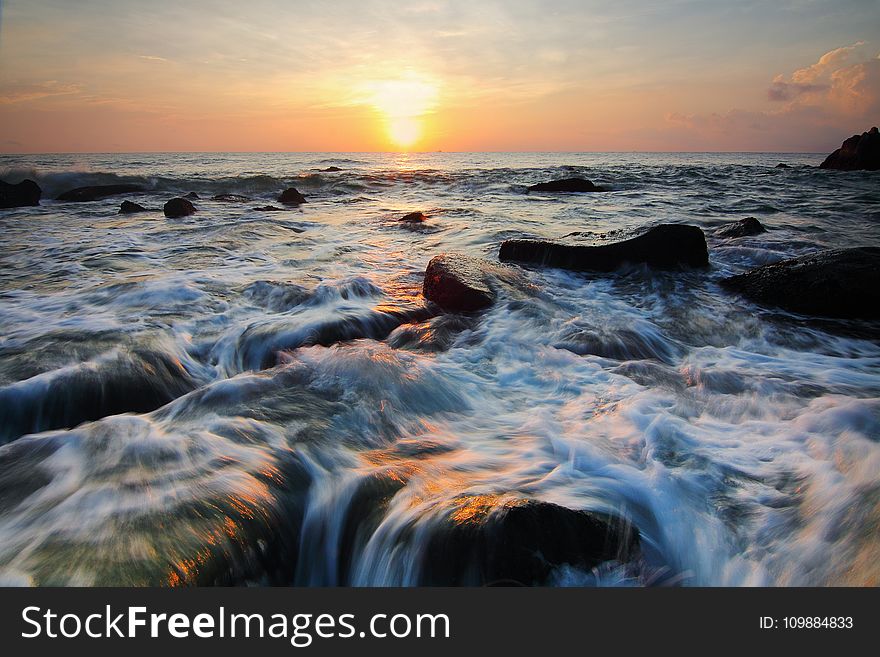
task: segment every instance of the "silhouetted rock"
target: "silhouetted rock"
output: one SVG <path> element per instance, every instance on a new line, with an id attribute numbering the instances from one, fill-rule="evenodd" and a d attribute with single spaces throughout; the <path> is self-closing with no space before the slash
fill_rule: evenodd
<path id="1" fill-rule="evenodd" d="M 191 200 L 200 200 L 200 196 L 195 192 L 190 192 L 186 194 L 183 198 Z"/>
<path id="2" fill-rule="evenodd" d="M 833 152 L 820 164 L 820 168 L 843 170 L 880 170 L 880 134 L 877 127 L 872 127 L 869 131 L 858 135 L 854 135 L 844 141 L 841 147 Z"/>
<path id="3" fill-rule="evenodd" d="M 163 210 L 166 217 L 171 218 L 178 218 L 190 215 L 194 213 L 196 209 L 189 200 L 182 198 L 174 198 L 165 203 Z"/>
<path id="4" fill-rule="evenodd" d="M 87 202 L 99 200 L 111 196 L 123 194 L 142 192 L 146 190 L 142 185 L 132 184 L 115 184 L 113 185 L 87 186 L 73 189 L 63 193 L 56 198 L 55 200 L 73 202 Z"/>
<path id="5" fill-rule="evenodd" d="M 270 205 L 265 206 L 253 208 L 254 211 L 271 212 L 275 212 L 284 211 L 284 208 L 280 208 Z"/>
<path id="6" fill-rule="evenodd" d="M 247 202 L 251 200 L 251 199 L 245 196 L 234 194 L 220 194 L 212 197 L 212 200 L 216 201 L 227 202 Z"/>
<path id="7" fill-rule="evenodd" d="M 560 566 L 567 565 L 583 570 L 589 570 L 605 562 L 614 561 L 625 563 L 633 560 L 640 555 L 639 532 L 632 524 L 616 516 L 570 509 L 549 503 L 532 500 L 499 500 L 492 496 L 470 496 L 456 499 L 444 518 L 433 530 L 423 553 L 420 585 L 450 586 L 473 585 L 517 585 L 538 586 L 546 584 L 553 570 Z"/>
<path id="8" fill-rule="evenodd" d="M 439 255 L 432 258 L 426 269 L 423 286 L 423 295 L 446 310 L 470 312 L 490 306 L 496 300 L 498 288 L 503 284 L 515 287 L 524 287 L 524 282 L 516 271 L 507 268 L 482 259 L 460 254 L 453 253 Z"/>
<path id="9" fill-rule="evenodd" d="M 0 180 L 0 208 L 9 208 L 31 206 L 38 206 L 42 193 L 42 191 L 38 184 L 32 180 L 27 179 L 15 184 L 11 184 Z"/>
<path id="10" fill-rule="evenodd" d="M 791 167 L 787 164 L 783 163 L 778 163 L 775 168 L 786 169 Z"/>
<path id="11" fill-rule="evenodd" d="M 715 232 L 716 236 L 728 238 L 733 238 L 756 235 L 766 232 L 766 229 L 756 217 L 747 217 L 718 228 Z"/>
<path id="12" fill-rule="evenodd" d="M 130 214 L 144 212 L 148 212 L 147 208 L 144 207 L 139 204 L 132 202 L 126 200 L 122 202 L 118 214 Z"/>
<path id="13" fill-rule="evenodd" d="M 601 192 L 608 191 L 607 188 L 595 185 L 591 181 L 580 178 L 569 178 L 536 184 L 528 187 L 528 192 Z"/>
<path id="14" fill-rule="evenodd" d="M 658 269 L 670 269 L 684 266 L 699 267 L 708 265 L 708 251 L 703 231 L 697 226 L 677 224 L 664 224 L 652 228 L 639 235 L 621 242 L 591 246 L 559 243 L 540 240 L 506 240 L 501 245 L 499 259 L 503 261 L 516 261 L 562 268 L 577 271 L 592 271 L 609 272 L 626 263 L 643 263 Z"/>
<path id="15" fill-rule="evenodd" d="M 746 273 L 721 280 L 722 286 L 761 304 L 777 306 L 800 314 L 838 318 L 880 318 L 880 247 L 863 247 L 858 248 L 831 250 L 799 257 L 760 267 Z"/>
<path id="16" fill-rule="evenodd" d="M 297 190 L 291 187 L 287 189 L 278 197 L 278 201 L 284 204 L 291 205 L 297 205 L 306 202 L 305 197 Z"/>
<path id="17" fill-rule="evenodd" d="M 338 167 L 334 166 L 330 166 L 321 170 L 323 172 L 338 172 L 342 171 L 342 169 Z"/>
<path id="18" fill-rule="evenodd" d="M 407 214 L 398 220 L 402 222 L 415 223 L 420 223 L 425 221 L 429 218 L 420 211 L 416 211 Z"/>

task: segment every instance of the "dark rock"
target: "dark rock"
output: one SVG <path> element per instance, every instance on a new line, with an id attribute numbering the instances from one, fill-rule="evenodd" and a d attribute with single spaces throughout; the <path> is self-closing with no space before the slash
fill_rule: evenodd
<path id="1" fill-rule="evenodd" d="M 833 152 L 820 164 L 820 168 L 827 169 L 848 170 L 880 170 L 880 134 L 877 127 L 872 127 L 869 131 L 858 135 L 854 135 L 844 141 L 841 147 Z"/>
<path id="2" fill-rule="evenodd" d="M 283 211 L 286 209 L 277 207 L 270 205 L 265 206 L 253 208 L 253 211 L 272 212 L 276 212 Z"/>
<path id="3" fill-rule="evenodd" d="M 142 192 L 146 190 L 142 185 L 132 184 L 116 184 L 112 185 L 89 186 L 72 189 L 59 195 L 55 200 L 73 202 L 87 202 L 99 200 L 111 196 L 132 193 Z"/>
<path id="4" fill-rule="evenodd" d="M 283 204 L 292 205 L 297 205 L 306 202 L 305 198 L 299 191 L 292 187 L 283 191 L 277 200 Z"/>
<path id="5" fill-rule="evenodd" d="M 139 204 L 132 202 L 126 200 L 122 202 L 118 214 L 130 214 L 144 212 L 148 212 L 147 208 L 144 207 Z"/>
<path id="6" fill-rule="evenodd" d="M 536 184 L 528 187 L 528 192 L 600 192 L 609 191 L 607 188 L 594 185 L 591 181 L 580 178 L 569 178 Z"/>
<path id="7" fill-rule="evenodd" d="M 722 286 L 761 304 L 776 306 L 801 314 L 837 318 L 858 318 L 873 319 L 880 318 L 880 247 L 863 247 L 859 248 L 831 250 L 799 257 L 760 267 L 746 273 L 721 280 Z"/>
<path id="8" fill-rule="evenodd" d="M 446 310 L 470 312 L 490 306 L 496 299 L 499 286 L 505 284 L 516 287 L 523 287 L 523 282 L 517 272 L 482 259 L 455 253 L 438 255 L 432 258 L 426 269 L 423 286 L 423 296 Z"/>
<path id="9" fill-rule="evenodd" d="M 220 194 L 212 197 L 212 200 L 216 201 L 227 202 L 247 202 L 251 200 L 251 199 L 245 196 L 233 194 Z"/>
<path id="10" fill-rule="evenodd" d="M 38 206 L 42 193 L 42 191 L 38 184 L 32 180 L 27 179 L 15 184 L 11 184 L 0 180 L 0 208 L 9 208 L 31 206 Z"/>
<path id="11" fill-rule="evenodd" d="M 334 166 L 331 166 L 321 170 L 323 172 L 338 172 L 342 171 L 342 169 L 338 167 Z"/>
<path id="12" fill-rule="evenodd" d="M 775 168 L 782 169 L 786 169 L 791 167 L 787 164 L 783 163 L 778 163 Z"/>
<path id="13" fill-rule="evenodd" d="M 425 221 L 429 218 L 420 211 L 416 211 L 407 214 L 398 220 L 402 222 L 415 223 L 420 223 Z"/>
<path id="14" fill-rule="evenodd" d="M 163 210 L 166 217 L 171 218 L 177 218 L 187 216 L 192 214 L 197 210 L 188 199 L 180 198 L 174 198 L 165 203 Z"/>
<path id="15" fill-rule="evenodd" d="M 200 200 L 200 196 L 195 192 L 190 192 L 186 194 L 183 198 L 191 200 Z"/>
<path id="16" fill-rule="evenodd" d="M 715 232 L 716 236 L 728 238 L 734 238 L 747 236 L 751 236 L 767 232 L 766 229 L 756 217 L 748 217 L 718 228 Z"/>
<path id="17" fill-rule="evenodd" d="M 420 585 L 438 586 L 485 585 L 545 585 L 554 568 L 565 565 L 588 570 L 608 561 L 629 562 L 640 555 L 639 531 L 628 522 L 616 516 L 569 509 L 553 504 L 531 500 L 500 500 L 493 496 L 469 496 L 456 499 L 454 504 L 431 535 L 423 554 Z"/>
<path id="18" fill-rule="evenodd" d="M 540 240 L 506 240 L 501 245 L 499 259 L 503 261 L 518 261 L 579 271 L 611 271 L 626 263 L 643 263 L 655 268 L 670 269 L 683 266 L 698 267 L 708 265 L 708 251 L 704 235 L 700 227 L 678 224 L 662 224 L 628 240 L 595 246 L 564 244 Z"/>

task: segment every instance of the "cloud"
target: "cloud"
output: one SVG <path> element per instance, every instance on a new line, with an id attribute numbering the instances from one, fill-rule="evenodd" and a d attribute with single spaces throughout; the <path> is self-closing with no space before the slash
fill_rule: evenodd
<path id="1" fill-rule="evenodd" d="M 803 94 L 818 93 L 827 89 L 829 85 L 821 84 L 815 84 L 803 82 L 787 82 L 782 75 L 778 75 L 773 81 L 767 91 L 767 98 L 772 101 L 784 102 L 789 101 Z"/>
<path id="2" fill-rule="evenodd" d="M 16 103 L 23 103 L 48 97 L 75 94 L 79 93 L 81 89 L 79 85 L 71 84 L 62 84 L 55 80 L 50 80 L 39 83 L 31 84 L 22 84 L 12 85 L 5 88 L 0 96 L 0 105 L 8 105 Z"/>

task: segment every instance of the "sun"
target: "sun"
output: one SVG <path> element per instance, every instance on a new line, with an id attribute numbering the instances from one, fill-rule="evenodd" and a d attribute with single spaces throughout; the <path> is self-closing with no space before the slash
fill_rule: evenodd
<path id="1" fill-rule="evenodd" d="M 414 73 L 410 73 L 397 78 L 371 81 L 367 85 L 368 102 L 382 118 L 388 138 L 394 145 L 403 149 L 407 149 L 414 145 L 422 137 L 426 116 L 437 106 L 438 86 L 428 78 Z"/>

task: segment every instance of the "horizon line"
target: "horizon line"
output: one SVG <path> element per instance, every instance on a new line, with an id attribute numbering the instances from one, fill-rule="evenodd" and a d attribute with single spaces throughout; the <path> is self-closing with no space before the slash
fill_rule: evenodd
<path id="1" fill-rule="evenodd" d="M 823 155 L 826 151 L 798 151 L 794 150 L 778 151 L 748 150 L 618 150 L 597 150 L 593 151 L 573 150 L 484 150 L 450 151 L 440 150 L 418 151 L 406 151 L 378 150 L 374 151 L 306 150 L 266 150 L 157 150 L 153 151 L 131 150 L 122 150 L 118 151 L 43 151 L 21 152 L 0 152 L 0 156 L 55 155 L 128 155 L 151 154 L 330 154 L 399 155 L 458 154 L 682 154 L 767 154 L 790 155 Z"/>

